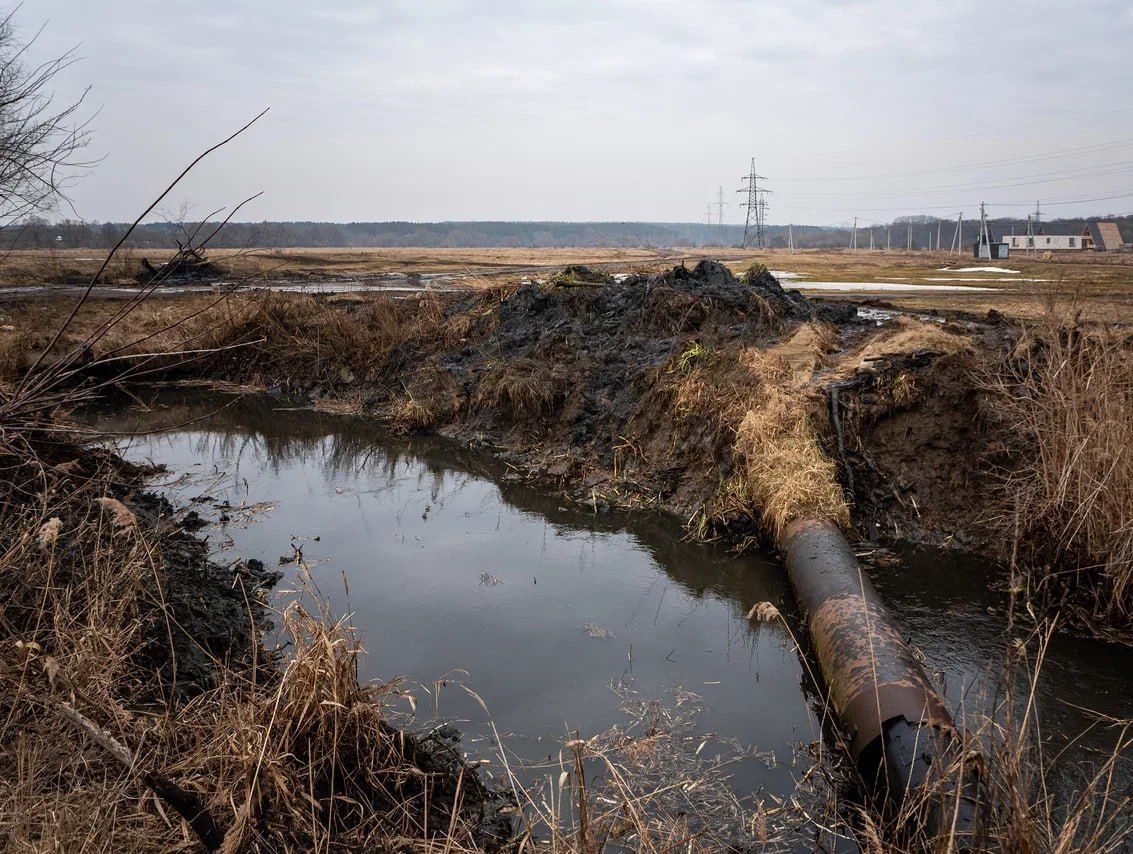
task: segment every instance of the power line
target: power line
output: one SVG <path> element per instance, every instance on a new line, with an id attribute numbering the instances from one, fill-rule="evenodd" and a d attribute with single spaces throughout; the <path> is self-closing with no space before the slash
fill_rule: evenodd
<path id="1" fill-rule="evenodd" d="M 818 193 L 812 192 L 795 192 L 794 196 L 819 198 L 854 197 L 897 197 L 977 189 L 997 189 L 1029 186 L 1033 184 L 1048 183 L 1121 174 L 1133 171 L 1133 165 L 1126 160 L 1089 167 L 1011 177 L 1006 184 L 985 181 L 956 184 L 938 185 L 908 190 Z"/>
<path id="2" fill-rule="evenodd" d="M 1019 157 L 951 166 L 897 173 L 852 176 L 838 175 L 823 177 L 775 177 L 779 181 L 840 181 L 873 180 L 892 178 L 911 177 L 974 169 L 988 168 L 1062 158 L 1066 156 L 1086 154 L 1119 149 L 1133 146 L 1133 137 L 1113 141 Z"/>
<path id="3" fill-rule="evenodd" d="M 1047 121 L 951 136 L 931 137 L 926 139 L 889 143 L 888 148 L 912 147 L 988 136 L 992 136 L 1071 122 L 1083 122 L 1090 119 L 1127 112 L 1133 110 L 1132 106 L 1092 113 L 1080 114 Z M 864 152 L 875 153 L 877 148 L 871 146 L 861 148 L 836 150 L 824 152 L 811 152 L 809 157 L 828 157 L 832 155 Z"/>
<path id="4" fill-rule="evenodd" d="M 857 207 L 798 207 L 799 210 L 804 210 L 830 212 L 851 212 L 855 211 L 880 212 L 894 212 L 899 213 L 912 211 L 941 210 L 955 210 L 955 204 L 943 205 L 926 205 L 895 207 L 863 208 Z M 1133 189 L 1111 194 L 1091 197 L 1073 198 L 1059 198 L 1045 202 L 1049 206 L 1062 206 L 1128 198 L 1133 198 Z M 1032 201 L 996 201 L 986 203 L 998 207 L 1030 207 Z"/>

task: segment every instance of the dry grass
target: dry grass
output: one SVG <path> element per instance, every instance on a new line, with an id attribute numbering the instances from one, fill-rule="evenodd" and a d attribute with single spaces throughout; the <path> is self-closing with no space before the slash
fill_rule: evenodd
<path id="1" fill-rule="evenodd" d="M 456 417 L 466 401 L 451 373 L 435 366 L 426 366 L 413 374 L 404 386 L 404 394 L 394 400 L 391 406 L 390 421 L 392 429 L 396 432 L 403 433 L 426 429 Z"/>
<path id="2" fill-rule="evenodd" d="M 728 486 L 732 504 L 754 508 L 764 528 L 777 540 L 790 522 L 801 519 L 827 519 L 844 526 L 849 525 L 849 511 L 836 477 L 836 465 L 820 448 L 810 423 L 805 402 L 781 388 L 772 387 L 758 406 L 747 411 L 736 432 L 735 450 L 738 461 L 737 472 Z"/>
<path id="3" fill-rule="evenodd" d="M 1079 322 L 1073 307 L 1052 303 L 1043 321 L 1027 328 L 1016 350 L 981 378 L 990 396 L 989 416 L 1007 428 L 1016 447 L 1001 475 L 1006 508 L 1001 520 L 1005 533 L 1012 538 L 1031 593 L 1038 598 L 1058 600 L 1069 594 L 1087 602 L 1095 618 L 1127 627 L 1133 617 L 1133 346 L 1127 329 Z"/>
<path id="4" fill-rule="evenodd" d="M 943 327 L 941 324 L 927 322 L 907 317 L 900 317 L 882 334 L 870 339 L 867 344 L 854 354 L 858 367 L 868 366 L 869 362 L 889 354 L 901 354 L 919 351 L 930 351 L 946 355 L 972 352 L 972 346 L 966 334 Z"/>
<path id="5" fill-rule="evenodd" d="M 545 767 L 546 775 L 541 782 L 518 792 L 529 831 L 545 838 L 535 849 L 554 854 L 594 854 L 605 851 L 633 851 L 648 854 L 682 851 L 694 854 L 732 850 L 789 850 L 790 841 L 798 841 L 788 824 L 801 818 L 793 806 L 768 805 L 754 798 L 737 798 L 729 779 L 733 767 L 745 760 L 769 761 L 769 757 L 702 730 L 699 719 L 706 707 L 699 695 L 677 688 L 672 699 L 642 697 L 626 684 L 611 685 L 620 698 L 626 722 L 588 739 L 574 733 Z"/>
<path id="6" fill-rule="evenodd" d="M 519 358 L 511 361 L 495 363 L 488 369 L 478 383 L 473 399 L 473 406 L 477 409 L 491 408 L 519 422 L 524 422 L 551 415 L 564 401 L 568 388 L 567 376 L 548 359 Z"/>
<path id="7" fill-rule="evenodd" d="M 199 796 L 224 835 L 223 851 L 309 851 L 341 845 L 386 848 L 398 840 L 412 840 L 412 850 L 427 850 L 438 836 L 454 851 L 474 846 L 470 834 L 485 793 L 476 776 L 451 773 L 459 758 L 424 749 L 420 740 L 391 726 L 383 703 L 397 685 L 362 686 L 357 679 L 358 640 L 344 622 L 292 602 L 280 617 L 288 655 L 278 668 L 260 655 L 255 588 L 247 589 L 246 650 L 214 662 L 216 687 L 179 703 L 162 674 L 187 643 L 171 603 L 165 541 L 119 498 L 104 494 L 123 479 L 110 456 L 103 468 L 92 469 L 88 454 L 60 464 L 40 464 L 39 489 L 21 495 L 9 489 L 0 534 L 0 697 L 0 846 L 9 851 L 197 850 L 197 844 L 170 806 L 155 797 L 144 773 L 154 773 Z M 126 767 L 104 744 L 122 745 L 138 767 Z M 71 707 L 94 724 L 78 731 L 64 713 Z"/>
<path id="8" fill-rule="evenodd" d="M 722 472 L 712 503 L 689 520 L 697 536 L 705 539 L 713 526 L 724 525 L 738 517 L 754 520 L 774 538 L 792 520 L 815 514 L 848 525 L 849 516 L 833 462 L 822 452 L 809 412 L 812 405 L 807 391 L 816 371 L 828 365 L 837 340 L 833 328 L 823 323 L 804 323 L 774 345 L 764 348 L 736 346 L 721 348 L 711 342 L 692 341 L 675 349 L 669 363 L 655 374 L 628 426 L 631 443 L 659 467 L 668 460 L 698 469 Z"/>
<path id="9" fill-rule="evenodd" d="M 200 370 L 232 379 L 282 381 L 300 378 L 310 381 L 351 382 L 351 377 L 364 378 L 371 376 L 393 349 L 409 335 L 410 324 L 392 300 L 375 300 L 355 315 L 330 307 L 316 297 L 266 293 L 247 297 L 234 297 L 183 329 L 183 340 L 172 345 L 171 350 L 186 348 L 216 351 L 203 357 Z"/>

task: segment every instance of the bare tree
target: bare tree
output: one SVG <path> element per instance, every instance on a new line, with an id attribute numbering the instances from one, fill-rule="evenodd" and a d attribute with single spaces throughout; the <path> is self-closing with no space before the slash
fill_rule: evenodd
<path id="1" fill-rule="evenodd" d="M 27 52 L 42 32 L 42 28 L 26 43 L 21 42 L 13 22 L 14 9 L 0 20 L 0 230 L 30 215 L 49 209 L 63 197 L 67 178 L 91 164 L 80 159 L 80 153 L 88 144 L 90 116 L 82 117 L 82 106 L 89 89 L 68 105 L 60 107 L 51 88 L 53 79 L 76 60 L 74 50 L 37 65 L 27 63 Z"/>

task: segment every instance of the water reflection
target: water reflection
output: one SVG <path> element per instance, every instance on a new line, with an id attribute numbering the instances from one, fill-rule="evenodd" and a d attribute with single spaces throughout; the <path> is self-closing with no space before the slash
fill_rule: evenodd
<path id="1" fill-rule="evenodd" d="M 604 730 L 618 718 L 610 683 L 626 680 L 647 695 L 681 688 L 705 699 L 704 728 L 775 753 L 776 768 L 751 763 L 736 774 L 741 790 L 791 791 L 793 749 L 818 737 L 813 689 L 782 625 L 751 623 L 743 617 L 755 602 L 772 601 L 801 637 L 786 577 L 775 559 L 757 554 L 741 557 L 683 540 L 673 519 L 649 514 L 592 513 L 516 481 L 491 456 L 432 437 L 395 438 L 363 420 L 293 408 L 273 398 L 231 398 L 181 389 L 143 395 L 145 409 L 112 405 L 89 416 L 95 427 L 110 432 L 167 431 L 134 439 L 128 454 L 164 462 L 175 473 L 198 472 L 196 479 L 178 487 L 185 502 L 209 485 L 230 505 L 279 502 L 264 520 L 247 528 L 229 525 L 211 535 L 235 554 L 275 564 L 296 536 L 320 538 L 302 541 L 305 557 L 316 562 L 315 577 L 344 611 L 347 605 L 339 571 L 349 573 L 349 607 L 369 649 L 366 676 L 405 674 L 427 685 L 432 712 L 461 721 L 475 740 L 486 715 L 465 692 L 446 687 L 433 696 L 433 680 L 447 674 L 483 696 L 513 750 L 532 761 L 548 755 L 568 730 Z M 1002 596 L 992 591 L 987 567 L 957 556 L 910 550 L 899 561 L 867 567 L 902 629 L 942 678 L 951 707 L 962 711 L 988 706 L 1005 640 Z M 1068 762 L 1108 751 L 1115 735 L 1087 710 L 1133 718 L 1133 678 L 1126 649 L 1060 634 L 1052 644 L 1035 699 L 1051 754 L 1077 738 Z M 1067 780 L 1084 772 L 1064 767 Z"/>
<path id="2" fill-rule="evenodd" d="M 740 556 L 684 541 L 672 519 L 644 514 L 595 514 L 508 478 L 507 471 L 489 456 L 436 438 L 394 438 L 366 421 L 300 410 L 269 398 L 228 399 L 181 390 L 142 395 L 144 408 L 113 406 L 88 414 L 95 428 L 114 433 L 149 432 L 130 441 L 128 456 L 163 462 L 171 471 L 165 480 L 185 503 L 208 487 L 225 505 L 212 513 L 238 519 L 231 507 L 272 501 L 276 508 L 253 526 L 227 525 L 209 534 L 231 556 L 255 557 L 275 565 L 298 536 L 317 581 L 340 611 L 350 611 L 369 651 L 364 676 L 405 675 L 424 684 L 418 698 L 426 712 L 460 721 L 474 751 L 484 749 L 484 711 L 455 685 L 435 689 L 439 676 L 468 685 L 484 698 L 510 749 L 529 762 L 547 758 L 569 731 L 601 732 L 620 720 L 611 683 L 628 683 L 643 694 L 702 698 L 701 729 L 754 746 L 774 760 L 745 762 L 735 768 L 735 785 L 741 793 L 767 789 L 782 795 L 794 789 L 793 752 L 819 737 L 802 666 L 782 624 L 749 624 L 745 614 L 755 602 L 771 601 L 793 619 L 793 601 L 777 562 L 761 555 Z M 348 573 L 349 595 L 343 589 L 340 571 Z M 177 479 L 183 472 L 196 472 L 191 482 Z"/>

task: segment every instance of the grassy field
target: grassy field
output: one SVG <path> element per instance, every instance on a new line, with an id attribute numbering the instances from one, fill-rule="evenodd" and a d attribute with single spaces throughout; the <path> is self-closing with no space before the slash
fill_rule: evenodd
<path id="1" fill-rule="evenodd" d="M 627 248 L 369 248 L 214 250 L 209 256 L 234 278 L 255 281 L 285 280 L 359 279 L 394 274 L 442 277 L 455 283 L 480 286 L 513 282 L 525 277 L 542 278 L 569 264 L 583 264 L 615 272 L 654 272 L 678 263 L 711 256 L 739 272 L 756 262 L 786 274 L 782 284 L 815 295 L 806 282 L 858 283 L 855 291 L 822 291 L 826 298 L 886 304 L 916 310 L 948 309 L 984 313 L 993 308 L 1008 316 L 1034 317 L 1042 314 L 1047 296 L 1077 297 L 1087 317 L 1116 322 L 1133 318 L 1133 254 L 1069 253 L 1050 257 L 1022 254 L 995 264 L 945 252 L 844 250 L 760 251 L 705 247 L 665 249 Z M 83 284 L 100 269 L 103 253 L 93 250 L 32 250 L 12 252 L 0 261 L 0 287 L 49 283 Z M 170 253 L 132 249 L 115 259 L 103 278 L 107 283 L 128 283 L 141 268 L 142 255 L 156 265 Z M 895 284 L 983 289 L 976 291 L 892 291 Z M 1017 272 L 1008 273 L 963 271 L 971 267 L 998 267 Z"/>

